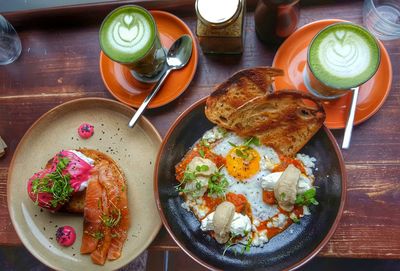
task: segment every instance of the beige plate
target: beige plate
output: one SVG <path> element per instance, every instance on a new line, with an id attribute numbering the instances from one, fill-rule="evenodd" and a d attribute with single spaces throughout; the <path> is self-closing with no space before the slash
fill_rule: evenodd
<path id="1" fill-rule="evenodd" d="M 12 222 L 19 237 L 28 250 L 42 262 L 52 268 L 60 270 L 111 270 L 119 268 L 127 264 L 140 254 L 153 240 L 161 227 L 161 223 L 156 207 L 153 190 L 153 180 L 154 162 L 161 142 L 161 138 L 157 131 L 147 119 L 141 118 L 140 122 L 132 129 L 128 128 L 128 122 L 134 112 L 131 108 L 114 101 L 96 98 L 80 99 L 65 103 L 49 111 L 33 124 L 23 137 L 16 150 L 9 169 L 8 182 L 8 206 Z M 63 149 L 77 149 L 86 148 L 96 149 L 107 154 L 117 162 L 125 173 L 128 184 L 128 198 L 131 217 L 131 227 L 128 233 L 128 239 L 124 246 L 121 258 L 114 261 L 109 261 L 102 267 L 92 264 L 90 255 L 81 255 L 79 251 L 81 243 L 83 220 L 83 216 L 61 213 L 53 214 L 36 206 L 28 197 L 26 187 L 27 181 L 35 172 L 39 171 L 54 154 Z M 75 227 L 77 234 L 77 240 L 71 247 L 65 248 L 58 245 L 55 239 L 55 233 L 58 226 L 69 225 Z M 95 132 L 92 138 L 86 140 L 80 139 L 77 133 L 77 129 L 82 122 L 87 122 L 95 126 Z"/>

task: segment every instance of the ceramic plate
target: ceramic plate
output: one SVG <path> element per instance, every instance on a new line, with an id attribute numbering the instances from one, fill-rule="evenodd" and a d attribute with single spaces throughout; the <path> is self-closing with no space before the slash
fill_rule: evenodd
<path id="1" fill-rule="evenodd" d="M 160 135 L 147 119 L 141 118 L 140 122 L 132 129 L 128 128 L 128 122 L 134 112 L 131 108 L 111 100 L 96 98 L 88 98 L 71 101 L 56 107 L 45 114 L 32 125 L 21 140 L 15 152 L 9 169 L 8 182 L 8 207 L 13 225 L 19 237 L 27 249 L 39 260 L 53 269 L 62 270 L 114 270 L 126 265 L 146 249 L 159 231 L 161 224 L 155 203 L 153 191 L 153 173 L 154 163 L 161 140 Z M 107 154 L 117 162 L 125 174 L 128 185 L 128 197 L 131 219 L 131 227 L 120 258 L 114 261 L 109 261 L 103 266 L 97 266 L 92 263 L 89 255 L 81 255 L 79 251 L 81 242 L 83 223 L 83 216 L 63 213 L 53 214 L 38 207 L 29 199 L 26 188 L 27 181 L 35 172 L 39 171 L 54 154 L 63 149 L 77 149 L 86 148 L 95 149 Z M 65 248 L 58 245 L 55 239 L 55 233 L 58 227 L 68 225 L 75 227 L 77 234 L 77 240 L 71 247 Z M 90 139 L 84 140 L 78 137 L 77 129 L 82 122 L 91 123 L 95 128 L 95 133 Z"/>
<path id="2" fill-rule="evenodd" d="M 193 40 L 193 48 L 191 58 L 186 66 L 182 69 L 173 71 L 165 81 L 162 88 L 149 104 L 148 108 L 154 108 L 162 106 L 174 100 L 184 92 L 192 80 L 196 71 L 198 59 L 198 53 L 196 39 L 190 29 L 182 20 L 168 12 L 160 11 L 150 11 L 156 22 L 160 37 L 161 42 L 164 48 L 168 50 L 175 40 L 186 33 L 191 36 Z M 114 97 L 120 101 L 133 107 L 138 108 L 155 84 L 145 84 L 141 83 L 134 78 L 128 68 L 118 63 L 113 61 L 102 52 L 100 54 L 100 70 L 103 81 L 107 88 Z"/>
<path id="3" fill-rule="evenodd" d="M 303 81 L 303 71 L 307 61 L 307 48 L 313 37 L 321 30 L 328 25 L 339 22 L 343 22 L 343 20 L 330 19 L 317 21 L 306 25 L 300 28 L 294 33 L 281 45 L 276 54 L 272 66 L 285 70 L 285 76 L 275 78 L 275 89 L 296 89 L 308 92 Z M 354 123 L 356 125 L 365 121 L 376 113 L 383 104 L 387 97 L 391 88 L 392 78 L 392 68 L 389 56 L 383 44 L 379 42 L 381 50 L 381 62 L 377 72 L 372 78 L 360 87 L 360 89 Z M 327 101 L 323 103 L 326 114 L 325 125 L 331 129 L 340 129 L 345 127 L 347 121 L 348 111 L 351 101 L 351 95 L 348 94 L 334 101 Z"/>
<path id="4" fill-rule="evenodd" d="M 337 226 L 344 207 L 346 188 L 346 178 L 344 162 L 341 153 L 333 136 L 327 128 L 323 127 L 306 145 L 300 152 L 313 156 L 317 159 L 316 166 L 319 169 L 314 172 L 316 179 L 315 185 L 319 187 L 317 191 L 317 199 L 320 205 L 310 207 L 312 215 L 301 218 L 300 224 L 292 224 L 287 230 L 273 238 L 263 247 L 252 247 L 249 252 L 241 253 L 235 253 L 229 250 L 223 255 L 225 246 L 219 244 L 207 234 L 200 229 L 200 224 L 193 214 L 180 206 L 183 202 L 175 188 L 177 184 L 174 167 L 201 136 L 206 131 L 214 126 L 204 115 L 205 99 L 202 99 L 187 110 L 177 119 L 165 136 L 157 159 L 155 173 L 155 189 L 157 204 L 164 225 L 177 244 L 191 257 L 199 263 L 210 269 L 233 270 L 280 270 L 293 269 L 300 266 L 316 255 L 329 240 Z"/>

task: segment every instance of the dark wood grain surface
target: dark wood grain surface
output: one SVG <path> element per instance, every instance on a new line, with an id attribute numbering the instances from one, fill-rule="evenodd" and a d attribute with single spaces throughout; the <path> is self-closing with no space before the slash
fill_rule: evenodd
<path id="1" fill-rule="evenodd" d="M 99 73 L 99 47 L 97 35 L 102 18 L 109 12 L 110 6 L 98 7 L 58 13 L 22 14 L 16 13 L 5 15 L 14 25 L 22 40 L 23 50 L 21 57 L 13 64 L 0 67 L 0 134 L 9 146 L 6 156 L 0 159 L 0 245 L 18 245 L 20 242 L 11 224 L 7 208 L 6 185 L 8 167 L 14 151 L 23 134 L 36 119 L 51 108 L 66 101 L 83 97 L 103 97 L 112 98 L 104 86 Z M 336 233 L 319 255 L 325 256 L 371 258 L 400 258 L 400 121 L 400 41 L 385 42 L 393 67 L 393 82 L 391 91 L 387 100 L 379 112 L 366 122 L 354 128 L 351 148 L 343 152 L 348 176 L 348 195 L 344 213 Z M 145 113 L 163 136 L 171 124 L 189 105 L 210 93 L 216 84 L 224 80 L 237 70 L 248 67 L 262 65 L 271 65 L 275 50 L 266 47 L 257 40 L 254 29 L 253 14 L 250 10 L 246 19 L 246 46 L 243 56 L 205 56 L 200 52 L 198 69 L 193 81 L 187 90 L 181 97 L 170 104 L 158 109 L 150 110 Z M 362 22 L 362 1 L 339 2 L 341 3 L 302 7 L 300 25 L 321 19 L 334 18 L 345 19 L 358 23 Z M 192 7 L 188 10 L 169 4 L 164 7 L 179 16 L 194 30 L 195 20 Z M 155 249 L 178 249 L 163 228 L 150 248 Z M 340 144 L 342 140 L 342 130 L 333 131 Z"/>

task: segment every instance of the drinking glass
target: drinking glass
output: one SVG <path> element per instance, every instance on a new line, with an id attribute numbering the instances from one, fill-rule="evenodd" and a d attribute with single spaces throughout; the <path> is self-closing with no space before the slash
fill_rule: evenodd
<path id="1" fill-rule="evenodd" d="M 11 24 L 0 14 L 0 65 L 4 65 L 9 64 L 17 59 L 21 53 L 21 42 L 17 33 Z"/>
<path id="2" fill-rule="evenodd" d="M 355 24 L 347 22 L 342 22 L 330 25 L 321 30 L 313 39 L 308 47 L 307 58 L 307 64 L 303 71 L 303 77 L 304 83 L 308 91 L 317 98 L 324 100 L 333 100 L 342 97 L 370 79 L 378 69 L 380 61 L 380 51 L 378 42 L 376 38 L 364 28 Z M 346 29 L 355 29 L 359 33 L 363 33 L 368 41 L 369 46 L 363 45 L 371 50 L 371 60 L 368 66 L 360 59 L 365 59 L 362 54 L 355 45 L 357 42 L 345 39 L 346 35 Z M 329 79 L 330 74 L 316 72 L 315 68 L 322 66 L 320 58 L 326 57 L 324 61 L 331 71 L 343 71 L 335 76 L 335 80 Z M 337 42 L 329 41 L 326 45 L 322 54 L 318 52 L 318 46 L 312 46 L 321 42 L 328 37 L 330 32 Z M 356 70 L 362 63 L 364 67 L 369 67 L 370 71 L 365 70 L 351 78 L 347 73 L 351 64 L 351 70 Z M 314 66 L 314 70 L 311 63 L 314 58 L 314 63 L 321 63 Z"/>
<path id="3" fill-rule="evenodd" d="M 392 40 L 400 38 L 400 0 L 365 0 L 363 10 L 363 20 L 364 24 L 378 39 L 383 40 Z"/>
<path id="4" fill-rule="evenodd" d="M 145 83 L 153 83 L 159 80 L 163 71 L 166 67 L 166 54 L 160 40 L 156 23 L 150 12 L 140 6 L 132 5 L 125 5 L 114 10 L 104 19 L 99 32 L 100 46 L 103 52 L 112 60 L 126 66 L 130 69 L 133 76 L 139 81 Z"/>

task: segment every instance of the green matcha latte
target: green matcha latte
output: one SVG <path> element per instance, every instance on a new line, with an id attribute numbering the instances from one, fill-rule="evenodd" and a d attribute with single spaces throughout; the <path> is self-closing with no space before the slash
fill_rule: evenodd
<path id="1" fill-rule="evenodd" d="M 108 57 L 117 62 L 124 64 L 128 66 L 137 73 L 144 76 L 150 77 L 159 72 L 163 67 L 165 60 L 165 53 L 162 47 L 158 36 L 157 27 L 153 17 L 147 10 L 139 6 L 131 5 L 127 5 L 113 10 L 104 20 L 101 26 L 99 35 L 100 45 L 102 50 Z"/>
<path id="2" fill-rule="evenodd" d="M 360 26 L 349 23 L 338 23 L 327 27 L 316 35 L 309 47 L 308 56 L 309 67 L 315 77 L 327 86 L 338 89 L 348 89 L 360 85 L 368 80 L 375 74 L 380 62 L 380 48 L 375 38 L 366 30 Z"/>

